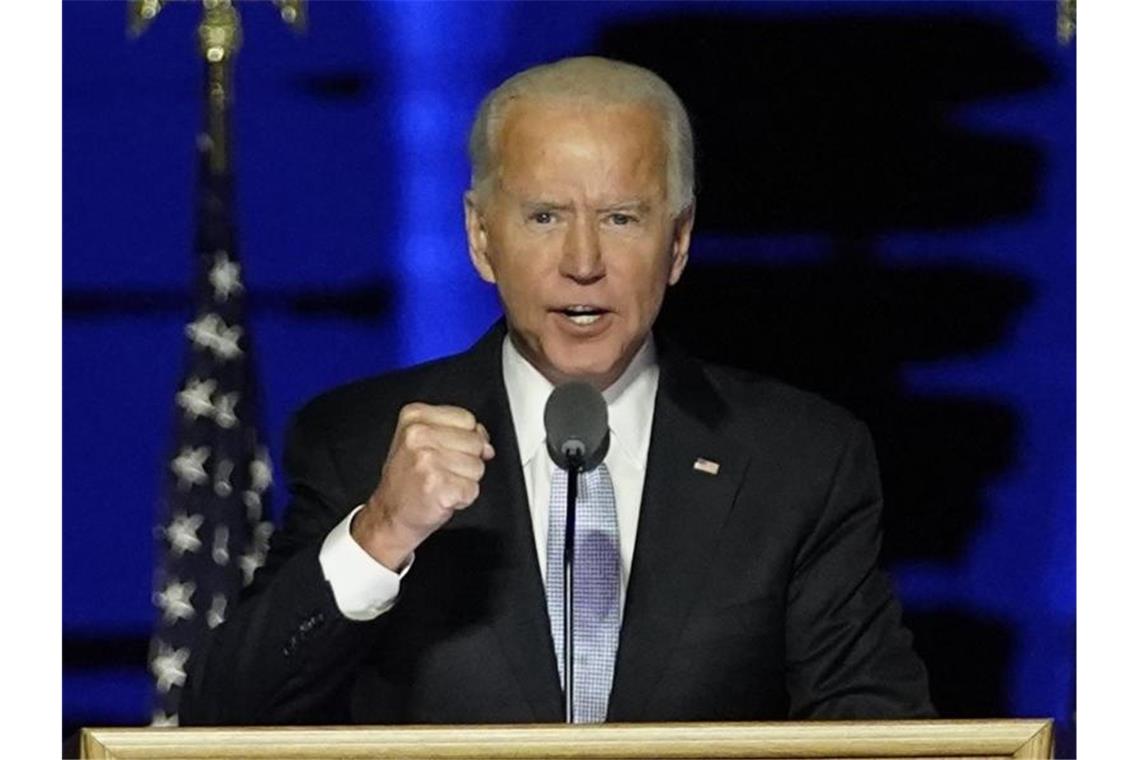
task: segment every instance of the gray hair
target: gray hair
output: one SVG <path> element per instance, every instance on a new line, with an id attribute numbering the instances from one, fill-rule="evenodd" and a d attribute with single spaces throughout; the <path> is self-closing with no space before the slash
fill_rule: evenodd
<path id="1" fill-rule="evenodd" d="M 477 198 L 483 198 L 498 162 L 498 137 L 508 105 L 513 101 L 527 97 L 594 100 L 603 103 L 638 103 L 655 108 L 660 113 L 667 154 L 667 191 L 671 211 L 678 215 L 692 205 L 695 195 L 694 139 L 689 119 L 681 100 L 669 85 L 655 73 L 636 65 L 599 57 L 575 57 L 533 67 L 512 76 L 488 94 L 481 103 L 469 136 L 468 151 L 472 166 L 471 190 Z"/>

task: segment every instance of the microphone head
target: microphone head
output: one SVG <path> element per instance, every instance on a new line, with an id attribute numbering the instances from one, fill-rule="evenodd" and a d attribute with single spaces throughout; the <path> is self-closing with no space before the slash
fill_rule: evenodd
<path id="1" fill-rule="evenodd" d="M 583 472 L 588 472 L 602 462 L 608 450 L 609 442 L 608 413 L 604 398 L 598 390 L 584 382 L 574 381 L 560 385 L 554 389 L 547 401 L 544 413 L 547 449 L 552 459 L 560 468 L 568 469 L 574 464 Z"/>

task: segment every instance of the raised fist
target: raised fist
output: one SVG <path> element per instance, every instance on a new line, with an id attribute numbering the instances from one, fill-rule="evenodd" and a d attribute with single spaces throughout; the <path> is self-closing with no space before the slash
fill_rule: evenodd
<path id="1" fill-rule="evenodd" d="M 417 546 L 450 519 L 456 510 L 464 509 L 476 500 L 486 462 L 495 456 L 487 431 L 471 412 L 459 407 L 411 403 L 402 408 L 378 485 L 365 506 L 355 517 L 351 526 L 351 535 L 373 558 L 394 571 L 401 569 Z"/>

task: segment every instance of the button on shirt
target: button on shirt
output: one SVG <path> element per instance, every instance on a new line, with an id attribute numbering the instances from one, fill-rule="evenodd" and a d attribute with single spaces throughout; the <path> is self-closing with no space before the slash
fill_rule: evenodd
<path id="1" fill-rule="evenodd" d="M 650 335 L 620 378 L 603 392 L 609 414 L 610 446 L 604 461 L 614 484 L 622 570 L 621 579 L 622 608 L 632 563 L 659 375 L 653 339 Z M 518 352 L 508 335 L 504 340 L 502 351 L 502 370 L 519 450 L 539 566 L 545 582 L 549 499 L 554 464 L 546 450 L 543 411 L 554 386 Z M 351 620 L 371 620 L 391 608 L 398 597 L 401 577 L 411 570 L 411 562 L 397 574 L 372 558 L 351 536 L 349 527 L 361 504 L 327 535 L 318 558 L 341 612 Z"/>

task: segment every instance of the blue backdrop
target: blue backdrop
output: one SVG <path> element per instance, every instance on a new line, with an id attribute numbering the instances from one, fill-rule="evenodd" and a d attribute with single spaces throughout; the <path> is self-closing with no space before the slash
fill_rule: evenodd
<path id="1" fill-rule="evenodd" d="M 691 108 L 698 135 L 701 185 L 692 264 L 662 314 L 662 326 L 700 355 L 777 374 L 847 405 L 869 421 L 880 450 L 888 505 L 886 559 L 931 672 L 936 701 L 946 716 L 1051 716 L 1062 722 L 1062 751 L 1071 744 L 1075 699 L 1075 49 L 1056 42 L 1054 2 L 885 3 L 311 3 L 309 33 L 294 36 L 265 2 L 243 6 L 246 44 L 238 59 L 234 130 L 243 272 L 250 295 L 267 436 L 278 463 L 287 415 L 307 398 L 337 383 L 465 348 L 497 317 L 497 300 L 466 262 L 460 199 L 466 184 L 465 133 L 478 101 L 489 88 L 527 64 L 594 51 L 648 65 L 670 80 Z M 153 525 L 169 450 L 190 305 L 195 139 L 200 123 L 202 65 L 195 52 L 196 5 L 172 3 L 140 40 L 127 39 L 123 3 L 64 2 L 63 27 L 64 357 L 63 726 L 146 723 L 151 713 L 145 646 L 152 624 Z"/>

